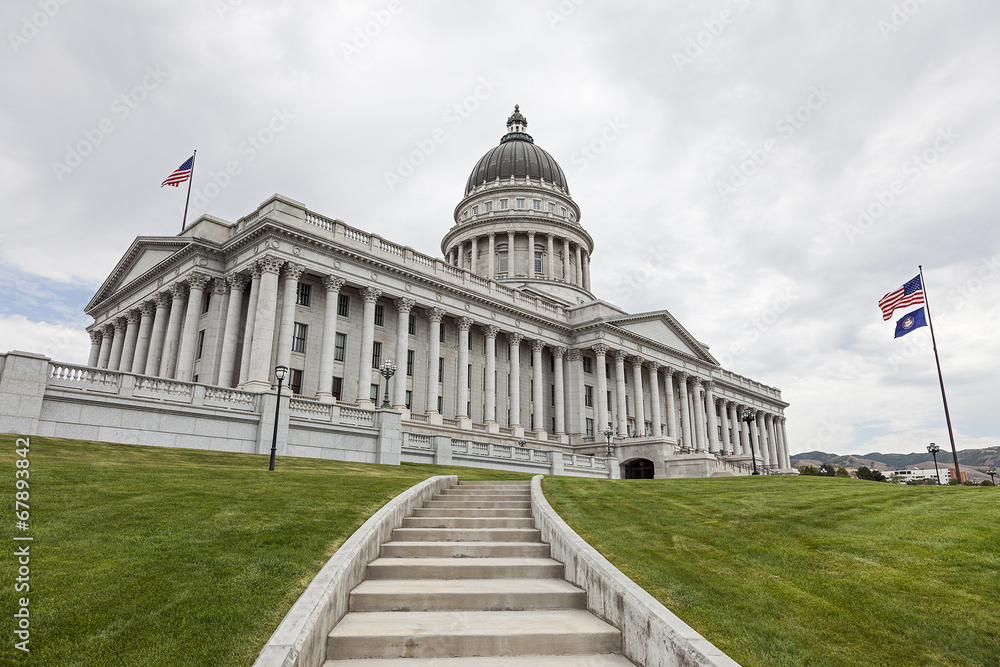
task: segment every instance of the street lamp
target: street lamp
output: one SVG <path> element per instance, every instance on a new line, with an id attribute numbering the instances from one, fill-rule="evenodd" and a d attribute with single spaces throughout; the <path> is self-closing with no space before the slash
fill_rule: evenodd
<path id="1" fill-rule="evenodd" d="M 387 359 L 379 366 L 379 371 L 386 381 L 386 387 L 383 401 L 381 406 L 383 409 L 387 408 L 391 408 L 389 397 L 389 382 L 391 377 L 393 376 L 397 369 L 396 364 L 391 359 Z"/>
<path id="2" fill-rule="evenodd" d="M 275 376 L 278 381 L 273 434 L 272 439 L 272 444 L 270 452 L 269 471 L 275 471 L 276 442 L 278 430 L 280 403 L 282 383 L 289 369 L 285 365 L 280 365 L 275 368 Z"/>
<path id="3" fill-rule="evenodd" d="M 753 428 L 750 427 L 750 423 L 755 421 L 756 415 L 756 411 L 748 407 L 744 409 L 741 420 L 747 423 L 750 440 L 752 464 L 753 464 L 753 470 L 752 475 L 760 475 L 756 465 L 756 457 L 754 449 Z"/>
<path id="4" fill-rule="evenodd" d="M 604 429 L 603 433 L 607 440 L 607 445 L 606 458 L 611 458 L 612 454 L 611 445 L 611 439 L 614 434 L 614 430 L 609 425 Z"/>
<path id="5" fill-rule="evenodd" d="M 990 476 L 991 480 L 991 484 L 995 484 L 994 480 L 994 476 L 997 474 L 997 470 L 995 468 L 991 468 L 984 472 Z"/>
<path id="6" fill-rule="evenodd" d="M 934 461 L 937 480 L 937 484 L 941 485 L 939 472 L 936 460 L 936 455 L 940 450 L 939 446 L 932 442 L 927 447 L 927 451 L 932 454 Z"/>

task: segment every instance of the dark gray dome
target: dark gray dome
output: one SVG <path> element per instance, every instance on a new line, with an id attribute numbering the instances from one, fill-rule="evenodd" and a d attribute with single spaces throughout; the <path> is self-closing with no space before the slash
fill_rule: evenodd
<path id="1" fill-rule="evenodd" d="M 508 118 L 507 126 L 511 131 L 502 137 L 499 145 L 488 152 L 480 159 L 472 171 L 467 182 L 466 195 L 478 186 L 498 180 L 506 180 L 512 176 L 516 179 L 542 180 L 561 188 L 568 196 L 569 190 L 566 178 L 561 168 L 552 156 L 544 150 L 534 144 L 533 138 L 522 130 L 528 123 L 519 111 L 519 107 L 515 106 L 515 112 Z"/>

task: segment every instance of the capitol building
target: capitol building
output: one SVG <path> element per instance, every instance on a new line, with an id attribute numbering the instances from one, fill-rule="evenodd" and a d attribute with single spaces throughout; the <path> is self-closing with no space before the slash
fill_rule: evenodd
<path id="1" fill-rule="evenodd" d="M 528 135 L 526 117 L 515 106 L 500 141 L 474 164 L 436 257 L 307 209 L 306 205 L 276 194 L 235 223 L 204 214 L 176 237 L 137 237 L 88 305 L 92 346 L 86 367 L 48 362 L 43 400 L 34 426 L 39 434 L 94 437 L 115 441 L 265 452 L 271 445 L 277 366 L 289 368 L 282 394 L 280 454 L 378 462 L 419 461 L 612 477 L 674 477 L 746 474 L 754 464 L 765 472 L 792 473 L 780 390 L 723 369 L 706 346 L 665 310 L 630 315 L 592 292 L 591 263 L 595 248 L 560 165 Z M 388 358 L 397 366 L 387 385 L 379 369 Z M 93 431 L 73 429 L 91 419 Z"/>

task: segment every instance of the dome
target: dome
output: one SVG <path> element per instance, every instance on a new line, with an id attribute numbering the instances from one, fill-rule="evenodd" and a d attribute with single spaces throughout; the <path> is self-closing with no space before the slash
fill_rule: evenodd
<path id="1" fill-rule="evenodd" d="M 488 152 L 477 162 L 468 179 L 465 194 L 469 194 L 478 186 L 500 180 L 505 180 L 510 178 L 540 180 L 557 187 L 568 195 L 569 190 L 566 178 L 560 166 L 550 154 L 536 145 L 532 137 L 524 131 L 528 123 L 519 110 L 519 106 L 515 104 L 515 110 L 507 120 L 508 133 L 501 138 L 499 145 Z"/>

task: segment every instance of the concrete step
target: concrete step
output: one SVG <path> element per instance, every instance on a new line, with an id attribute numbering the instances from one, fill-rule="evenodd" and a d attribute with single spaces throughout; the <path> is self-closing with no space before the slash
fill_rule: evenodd
<path id="1" fill-rule="evenodd" d="M 499 542 L 540 542 L 541 534 L 539 530 L 534 528 L 466 528 L 462 529 L 454 528 L 398 528 L 393 531 L 393 541 L 469 542 L 476 541 Z"/>
<path id="2" fill-rule="evenodd" d="M 621 649 L 621 632 L 584 610 L 532 611 L 364 612 L 349 612 L 328 636 L 327 657 L 337 659 L 433 658 L 489 656 L 597 654 L 619 653 Z"/>
<path id="3" fill-rule="evenodd" d="M 467 508 L 472 509 L 476 508 L 493 509 L 531 509 L 530 501 L 487 501 L 475 500 L 471 501 L 465 500 L 432 500 L 426 502 L 423 507 L 426 508 Z"/>
<path id="4" fill-rule="evenodd" d="M 384 558 L 468 558 L 497 557 L 501 558 L 520 557 L 546 558 L 550 556 L 549 545 L 539 542 L 394 542 L 382 544 L 380 554 Z"/>
<path id="5" fill-rule="evenodd" d="M 433 508 L 423 507 L 414 509 L 414 517 L 531 517 L 531 512 L 530 508 L 519 508 L 515 509 L 503 508 Z"/>
<path id="6" fill-rule="evenodd" d="M 524 496 L 530 496 L 530 488 L 480 487 L 452 487 L 440 490 L 439 495 L 501 495 Z"/>
<path id="7" fill-rule="evenodd" d="M 419 517 L 404 517 L 402 524 L 402 528 L 530 528 L 534 526 L 534 520 L 530 517 L 456 517 L 423 516 Z"/>
<path id="8" fill-rule="evenodd" d="M 399 579 L 403 580 L 424 579 L 526 579 L 564 578 L 564 564 L 549 558 L 537 558 L 515 557 L 510 558 L 486 557 L 479 558 L 380 558 L 368 564 L 366 572 L 366 580 Z"/>
<path id="9" fill-rule="evenodd" d="M 484 480 L 470 480 L 468 481 L 458 481 L 458 487 L 490 487 L 497 486 L 505 488 L 521 488 L 530 489 L 530 481 L 516 481 Z"/>
<path id="10" fill-rule="evenodd" d="M 530 494 L 510 493 L 511 494 L 493 493 L 446 493 L 435 494 L 431 499 L 433 501 L 461 500 L 468 501 L 503 501 L 510 502 L 515 501 L 526 502 L 530 502 Z"/>
<path id="11" fill-rule="evenodd" d="M 521 656 L 454 658 L 350 660 L 328 660 L 323 667 L 635 667 L 633 663 L 619 654 L 602 654 L 604 655 L 544 656 L 531 655 Z"/>
<path id="12" fill-rule="evenodd" d="M 425 580 L 366 580 L 351 592 L 349 610 L 357 612 L 396 611 L 440 611 L 463 610 L 490 611 L 558 609 L 586 609 L 586 592 L 561 579 L 483 579 Z"/>

